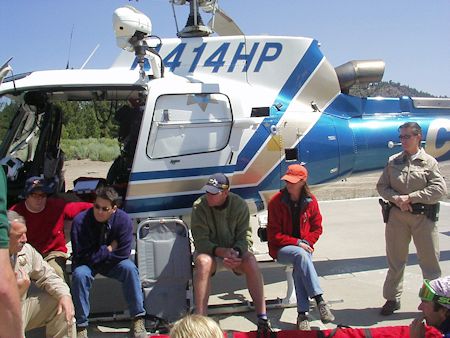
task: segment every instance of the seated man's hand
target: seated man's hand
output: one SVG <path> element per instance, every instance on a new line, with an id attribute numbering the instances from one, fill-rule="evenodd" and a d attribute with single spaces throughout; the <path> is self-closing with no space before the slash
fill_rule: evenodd
<path id="1" fill-rule="evenodd" d="M 224 258 L 223 259 L 223 263 L 226 268 L 231 269 L 235 269 L 241 264 L 242 260 L 239 256 L 239 252 L 238 252 L 232 248 L 228 248 L 218 247 L 215 251 L 216 256 Z"/>
<path id="2" fill-rule="evenodd" d="M 19 294 L 20 297 L 24 296 L 27 292 L 31 283 L 29 276 L 23 268 L 19 268 L 19 272 L 15 272 Z"/>
<path id="3" fill-rule="evenodd" d="M 118 246 L 118 242 L 115 240 L 114 239 L 108 247 L 107 247 L 109 252 L 111 252 L 115 250 L 115 248 L 116 250 Z"/>
<path id="4" fill-rule="evenodd" d="M 423 322 L 423 316 L 421 316 L 419 317 L 414 319 L 412 323 L 411 323 L 409 327 L 410 329 L 410 337 L 413 338 L 420 338 L 425 337 L 425 326 Z"/>
<path id="5" fill-rule="evenodd" d="M 219 257 L 226 258 L 238 258 L 239 256 L 239 252 L 238 252 L 232 248 L 228 248 L 218 247 L 215 251 L 215 255 Z"/>
<path id="6" fill-rule="evenodd" d="M 223 259 L 223 263 L 226 268 L 234 270 L 235 269 L 239 267 L 242 262 L 242 258 L 232 257 L 230 258 L 225 258 Z"/>
<path id="7" fill-rule="evenodd" d="M 306 251 L 310 253 L 313 253 L 314 249 L 312 248 L 307 244 L 303 242 L 300 242 L 299 247 L 303 248 Z"/>
<path id="8" fill-rule="evenodd" d="M 75 315 L 74 306 L 72 300 L 72 299 L 69 295 L 65 295 L 60 298 L 58 305 L 57 311 L 57 315 L 61 314 L 63 310 L 65 313 L 65 318 L 68 324 L 68 325 L 72 325 L 74 316 Z"/>

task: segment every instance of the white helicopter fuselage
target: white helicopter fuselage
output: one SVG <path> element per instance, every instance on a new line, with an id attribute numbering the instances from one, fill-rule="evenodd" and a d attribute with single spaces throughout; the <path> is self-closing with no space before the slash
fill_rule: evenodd
<path id="1" fill-rule="evenodd" d="M 135 218 L 184 215 L 189 213 L 194 200 L 202 194 L 202 188 L 209 175 L 220 171 L 228 175 L 233 190 L 249 201 L 252 211 L 263 209 L 274 192 L 281 188 L 280 177 L 288 164 L 296 161 L 304 163 L 310 171 L 309 184 L 320 184 L 344 178 L 355 172 L 381 169 L 388 156 L 398 151 L 397 129 L 400 124 L 413 118 L 421 123 L 426 137 L 428 129 L 427 146 L 444 160 L 450 158 L 450 142 L 441 129 L 450 130 L 448 99 L 400 99 L 358 98 L 343 94 L 337 73 L 323 55 L 316 40 L 297 37 L 245 36 L 164 39 L 155 48 L 161 57 L 164 67 L 162 77 L 156 78 L 146 58 L 144 64 L 145 76 L 141 74 L 134 53 L 123 51 L 109 70 L 67 70 L 34 72 L 3 83 L 0 87 L 0 95 L 17 95 L 29 92 L 42 92 L 49 101 L 134 99 L 138 94 L 145 98 L 142 121 L 129 177 L 126 183 L 125 209 Z"/>
<path id="2" fill-rule="evenodd" d="M 215 172 L 229 173 L 233 189 L 257 187 L 283 160 L 285 148 L 292 148 L 314 124 L 322 113 L 311 108 L 311 102 L 315 102 L 321 111 L 340 91 L 339 84 L 334 70 L 320 52 L 315 40 L 302 38 L 242 37 L 221 38 L 170 39 L 164 41 L 159 52 L 163 59 L 167 72 L 164 78 L 152 80 L 148 84 L 148 98 L 142 126 L 138 144 L 127 196 L 127 208 L 142 202 L 174 196 L 198 195 L 208 176 Z M 134 68 L 134 55 L 124 51 L 112 67 Z M 255 108 L 264 108 L 266 116 L 251 116 Z M 190 207 L 186 204 L 184 208 L 169 211 L 184 214 Z M 259 144 L 256 149 L 249 149 L 248 145 L 256 139 Z M 187 174 L 179 176 L 180 170 Z"/>

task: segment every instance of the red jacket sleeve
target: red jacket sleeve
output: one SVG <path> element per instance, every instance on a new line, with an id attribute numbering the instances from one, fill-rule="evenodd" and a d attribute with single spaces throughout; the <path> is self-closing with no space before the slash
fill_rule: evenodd
<path id="1" fill-rule="evenodd" d="M 65 218 L 72 219 L 79 213 L 92 207 L 93 205 L 92 203 L 84 202 L 70 202 L 65 205 L 64 212 Z"/>

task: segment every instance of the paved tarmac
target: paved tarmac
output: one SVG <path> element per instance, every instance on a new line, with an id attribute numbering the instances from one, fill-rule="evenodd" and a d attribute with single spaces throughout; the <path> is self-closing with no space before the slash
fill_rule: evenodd
<path id="1" fill-rule="evenodd" d="M 323 217 L 324 232 L 315 246 L 314 260 L 325 298 L 330 302 L 332 310 L 336 318 L 335 322 L 325 325 L 321 323 L 318 312 L 314 309 L 310 314 L 312 328 L 334 328 L 338 323 L 354 327 L 367 327 L 401 325 L 409 325 L 413 318 L 419 314 L 417 307 L 419 303 L 418 291 L 422 283 L 422 277 L 415 252 L 414 244 L 410 244 L 410 253 L 404 279 L 404 290 L 401 300 L 401 309 L 391 316 L 387 317 L 379 315 L 379 309 L 384 303 L 382 296 L 382 287 L 387 270 L 385 254 L 384 228 L 377 197 L 348 200 L 319 202 Z M 442 275 L 450 275 L 450 203 L 445 203 L 441 208 L 439 225 Z M 266 299 L 272 299 L 277 297 L 284 298 L 286 287 L 283 268 L 264 269 Z M 255 316 L 252 312 L 225 317 L 220 315 L 219 320 L 222 329 L 247 331 L 255 329 Z M 293 329 L 297 314 L 295 307 L 268 311 L 273 327 L 286 330 Z M 237 291 L 215 295 L 210 301 L 238 298 L 243 296 L 248 297 L 243 280 Z M 223 279 L 221 285 L 230 285 L 230 291 L 233 286 Z"/>
<path id="2" fill-rule="evenodd" d="M 419 303 L 418 291 L 422 283 L 422 277 L 415 253 L 415 247 L 411 243 L 409 259 L 404 278 L 404 292 L 401 299 L 401 309 L 391 316 L 385 317 L 379 315 L 379 310 L 383 303 L 382 288 L 387 269 L 385 254 L 384 227 L 377 198 L 362 198 L 349 200 L 320 202 L 323 219 L 324 232 L 315 247 L 314 260 L 320 279 L 321 286 L 324 291 L 324 298 L 329 301 L 336 318 L 334 323 L 323 325 L 315 308 L 309 313 L 312 329 L 334 328 L 338 323 L 354 327 L 368 327 L 402 325 L 409 325 L 413 318 L 419 314 L 417 307 Z M 250 299 L 246 288 L 245 279 L 228 272 L 219 272 L 213 279 L 212 295 L 210 299 L 211 312 L 219 311 L 215 306 L 220 305 L 219 309 L 226 310 L 225 305 L 233 306 L 230 314 L 218 314 L 212 315 L 219 323 L 223 330 L 251 331 L 256 329 L 254 311 L 240 312 L 246 306 L 235 306 Z M 255 249 L 263 271 L 266 297 L 269 301 L 285 297 L 286 285 L 284 267 L 275 263 L 267 263 L 267 245 L 255 239 Z M 442 275 L 450 275 L 450 203 L 444 203 L 441 208 L 439 225 Z M 91 323 L 88 337 L 126 337 L 129 323 L 125 321 Z M 274 329 L 293 330 L 297 314 L 295 306 L 288 308 L 269 309 L 268 314 Z M 255 231 L 257 227 L 256 216 L 251 221 Z"/>

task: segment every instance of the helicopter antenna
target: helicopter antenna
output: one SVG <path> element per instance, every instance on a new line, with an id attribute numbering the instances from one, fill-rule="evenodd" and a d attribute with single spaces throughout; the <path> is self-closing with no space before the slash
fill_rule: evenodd
<path id="1" fill-rule="evenodd" d="M 95 53 L 98 48 L 99 48 L 100 44 L 97 44 L 96 46 L 90 54 L 86 60 L 83 64 L 80 69 L 84 69 L 84 68 L 89 61 Z"/>
<path id="2" fill-rule="evenodd" d="M 175 10 L 174 3 L 172 0 L 171 4 L 174 18 L 177 34 L 178 36 L 179 32 L 179 28 L 177 20 Z"/>
<path id="3" fill-rule="evenodd" d="M 69 69 L 70 65 L 70 60 L 71 50 L 72 40 L 74 28 L 74 24 L 73 23 L 70 35 L 69 47 L 68 58 L 66 66 L 66 69 Z"/>

